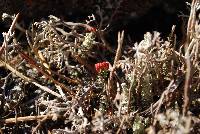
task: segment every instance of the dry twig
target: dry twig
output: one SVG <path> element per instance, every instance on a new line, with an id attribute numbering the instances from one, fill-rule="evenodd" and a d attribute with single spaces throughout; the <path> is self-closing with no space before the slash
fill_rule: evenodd
<path id="1" fill-rule="evenodd" d="M 187 34 L 185 45 L 185 54 L 186 70 L 185 80 L 184 91 L 184 100 L 183 111 L 183 115 L 186 115 L 188 110 L 189 104 L 189 91 L 191 79 L 191 72 L 192 74 L 191 70 L 192 66 L 191 63 L 191 59 L 189 51 L 189 45 L 193 36 L 196 20 L 196 8 L 198 1 L 199 0 L 193 0 L 192 2 L 190 16 L 188 21 Z"/>
<path id="2" fill-rule="evenodd" d="M 20 122 L 35 121 L 40 120 L 45 118 L 46 119 L 51 119 L 56 115 L 53 115 L 49 114 L 51 115 L 47 114 L 49 115 L 45 115 L 31 116 L 19 117 L 15 118 L 1 119 L 0 122 L 2 124 L 8 124 Z"/>
<path id="3" fill-rule="evenodd" d="M 113 64 L 112 69 L 110 72 L 109 78 L 108 81 L 108 86 L 107 90 L 108 100 L 113 100 L 115 96 L 116 91 L 113 91 L 117 89 L 113 89 L 113 83 L 114 85 L 113 80 L 114 73 L 116 66 L 117 63 L 120 58 L 121 54 L 122 46 L 124 38 L 124 31 L 120 32 L 122 33 L 118 32 L 118 47 L 116 52 L 115 59 Z M 112 96 L 111 94 L 112 92 Z"/>

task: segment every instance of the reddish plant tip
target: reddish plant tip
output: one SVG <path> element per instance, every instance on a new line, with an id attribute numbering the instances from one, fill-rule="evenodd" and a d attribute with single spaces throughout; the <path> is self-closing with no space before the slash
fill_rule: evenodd
<path id="1" fill-rule="evenodd" d="M 109 68 L 109 62 L 99 62 L 101 63 L 96 63 L 95 66 L 96 72 L 98 73 L 104 70 L 108 70 Z"/>
<path id="2" fill-rule="evenodd" d="M 98 30 L 94 27 L 91 26 L 87 28 L 87 31 L 92 32 L 96 32 Z"/>

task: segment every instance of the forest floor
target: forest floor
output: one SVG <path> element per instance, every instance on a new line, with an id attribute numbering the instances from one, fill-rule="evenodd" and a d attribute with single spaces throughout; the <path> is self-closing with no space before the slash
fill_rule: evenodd
<path id="1" fill-rule="evenodd" d="M 199 8 L 198 0 L 193 0 L 190 6 L 190 13 L 183 28 L 182 38 L 178 39 L 175 31 L 177 26 L 172 26 L 170 34 L 162 39 L 160 32 L 146 32 L 142 40 L 138 42 L 133 42 L 126 33 L 126 29 L 120 30 L 116 36 L 108 36 L 104 33 L 110 28 L 104 25 L 102 21 L 98 22 L 94 15 L 88 17 L 85 22 L 79 22 L 65 21 L 55 16 L 51 15 L 47 18 L 37 22 L 32 23 L 27 29 L 19 19 L 19 14 L 15 15 L 3 14 L 2 20 L 12 20 L 5 23 L 9 26 L 8 31 L 2 33 L 3 36 L 0 51 L 0 133 L 42 133 L 44 134 L 77 133 L 144 133 L 153 134 L 158 133 L 163 134 L 170 133 L 174 134 L 179 133 L 183 134 L 200 132 L 200 64 L 200 49 L 199 45 L 200 39 L 200 29 L 198 12 Z"/>

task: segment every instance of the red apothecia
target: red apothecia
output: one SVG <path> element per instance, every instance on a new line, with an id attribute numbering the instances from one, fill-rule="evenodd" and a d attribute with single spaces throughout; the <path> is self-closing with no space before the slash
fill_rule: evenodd
<path id="1" fill-rule="evenodd" d="M 107 62 L 103 61 L 105 62 L 96 63 L 95 66 L 96 72 L 98 73 L 102 71 L 110 69 L 109 68 L 109 62 Z"/>
<path id="2" fill-rule="evenodd" d="M 92 32 L 96 32 L 98 30 L 94 27 L 90 26 L 88 28 L 87 26 L 87 31 Z"/>

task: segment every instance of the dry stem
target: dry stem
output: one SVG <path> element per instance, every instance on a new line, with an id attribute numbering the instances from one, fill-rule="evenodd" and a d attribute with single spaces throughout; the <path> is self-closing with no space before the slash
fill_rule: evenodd
<path id="1" fill-rule="evenodd" d="M 193 36 L 195 26 L 196 18 L 196 7 L 198 0 L 193 0 L 192 2 L 190 16 L 188 21 L 187 34 L 185 45 L 185 54 L 186 70 L 185 80 L 184 89 L 184 100 L 183 111 L 183 115 L 186 115 L 187 113 L 187 112 L 189 105 L 189 89 L 191 78 L 191 71 L 192 65 L 191 67 L 191 62 L 189 50 L 189 45 Z"/>
<path id="2" fill-rule="evenodd" d="M 4 124 L 8 124 L 20 122 L 32 121 L 44 119 L 44 118 L 48 119 L 52 119 L 54 115 L 49 114 L 51 115 L 47 114 L 49 115 L 45 115 L 31 116 L 20 117 L 14 118 L 4 119 L 0 120 L 0 123 Z"/>
<path id="3" fill-rule="evenodd" d="M 114 63 L 111 71 L 110 74 L 108 81 L 108 87 L 107 91 L 108 99 L 110 100 L 111 98 L 111 100 L 116 96 L 111 96 L 111 91 L 112 93 L 117 92 L 115 91 L 113 92 L 113 79 L 114 73 L 116 66 L 118 60 L 120 59 L 122 46 L 124 37 L 124 31 L 121 32 L 123 33 L 118 32 L 118 46 L 117 51 L 115 57 Z"/>

